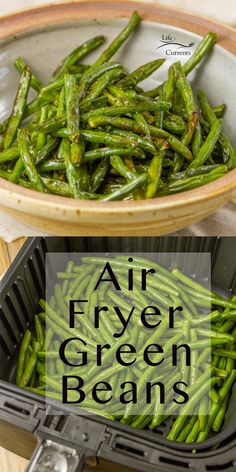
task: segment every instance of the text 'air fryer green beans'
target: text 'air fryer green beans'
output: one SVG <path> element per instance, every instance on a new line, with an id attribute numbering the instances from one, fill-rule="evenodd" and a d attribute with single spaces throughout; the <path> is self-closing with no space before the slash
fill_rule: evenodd
<path id="1" fill-rule="evenodd" d="M 123 63 L 110 61 L 139 25 L 141 19 L 138 13 L 134 12 L 128 24 L 92 65 L 79 62 L 105 42 L 103 35 L 88 40 L 71 52 L 56 69 L 49 84 L 44 84 L 33 73 L 23 58 L 17 57 L 15 65 L 21 77 L 12 112 L 8 120 L 0 125 L 2 140 L 0 146 L 0 176 L 26 188 L 76 199 L 89 199 L 103 201 L 147 199 L 169 195 L 189 190 L 212 182 L 236 167 L 236 154 L 229 139 L 223 130 L 224 104 L 211 104 L 203 91 L 194 92 L 187 76 L 205 57 L 212 49 L 217 39 L 216 35 L 210 32 L 203 39 L 189 60 L 183 65 L 178 62 L 170 67 L 167 81 L 152 90 L 146 91 L 142 89 L 142 82 L 154 73 L 158 83 L 158 70 L 166 60 L 158 58 L 129 73 Z M 38 95 L 29 103 L 28 96 L 31 87 Z M 114 161 L 120 161 L 120 166 L 114 166 Z"/>
<path id="2" fill-rule="evenodd" d="M 202 285 L 177 269 L 169 270 L 152 260 L 138 256 L 118 255 L 114 257 L 99 257 L 95 255 L 82 257 L 79 264 L 69 260 L 64 271 L 57 273 L 57 280 L 48 301 L 39 300 L 40 312 L 34 317 L 34 326 L 24 334 L 18 356 L 18 366 L 16 376 L 16 384 L 33 392 L 62 401 L 62 375 L 82 375 L 82 364 L 73 364 L 78 358 L 78 344 L 74 343 L 74 337 L 67 351 L 66 357 L 71 364 L 66 365 L 62 363 L 59 353 L 61 342 L 76 335 L 86 343 L 86 351 L 92 360 L 86 366 L 84 391 L 89 395 L 95 382 L 109 381 L 114 391 L 114 401 L 108 411 L 104 406 L 94 407 L 94 403 L 87 397 L 79 406 L 86 410 L 129 425 L 134 428 L 155 430 L 170 417 L 174 417 L 167 436 L 169 440 L 189 443 L 205 441 L 211 431 L 218 432 L 222 428 L 236 377 L 235 363 L 236 355 L 235 343 L 236 337 L 236 297 L 226 299 Z M 154 398 L 154 407 L 141 399 L 140 413 L 134 415 L 128 402 L 122 414 L 118 404 L 118 389 L 121 382 L 131 382 L 133 378 L 130 363 L 124 368 L 116 361 L 118 341 L 114 343 L 114 333 L 120 333 L 121 326 L 119 317 L 111 310 L 115 306 L 122 309 L 130 324 L 125 327 L 125 342 L 138 346 L 134 371 L 137 378 L 137 388 L 144 389 L 145 382 L 164 382 L 166 387 L 171 388 L 174 382 L 184 379 L 189 398 L 187 402 L 177 406 L 170 402 L 169 389 L 167 391 L 168 414 L 158 396 Z M 168 364 L 160 363 L 152 367 L 151 374 L 144 361 L 143 352 L 149 345 L 154 346 L 160 339 L 164 340 L 164 352 L 170 359 L 173 342 L 179 342 L 181 346 L 186 338 L 191 349 L 191 362 L 187 370 L 182 357 L 172 370 Z M 135 315 L 129 320 L 129 314 L 133 304 L 140 312 L 145 306 L 156 304 L 164 311 L 160 327 L 156 330 L 145 332 L 140 318 Z M 88 301 L 87 309 L 81 312 L 83 316 L 77 319 L 78 325 L 70 328 L 67 320 L 71 317 L 70 300 Z M 106 263 L 109 263 L 117 278 L 121 291 L 115 291 L 111 279 L 93 291 Z M 93 312 L 99 301 L 102 307 L 108 303 L 109 316 L 101 317 L 99 330 L 94 329 Z M 176 318 L 173 329 L 168 329 L 168 325 L 171 321 L 166 307 L 177 306 L 184 306 L 182 319 Z M 102 368 L 95 362 L 97 345 L 101 342 L 103 346 L 110 342 L 110 349 L 104 351 Z M 152 283 L 143 290 L 143 271 L 144 266 L 148 274 L 152 268 Z M 122 174 L 127 172 L 118 156 L 112 160 L 113 168 L 119 168 Z M 70 399 L 76 403 L 79 393 L 73 390 L 73 381 Z M 129 182 L 133 181 L 132 172 L 128 171 Z M 135 274 L 131 280 L 131 269 Z M 127 286 L 127 272 L 129 277 Z"/>

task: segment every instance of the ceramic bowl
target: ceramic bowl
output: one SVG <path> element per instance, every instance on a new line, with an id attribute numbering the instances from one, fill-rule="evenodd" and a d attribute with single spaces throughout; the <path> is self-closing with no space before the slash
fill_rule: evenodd
<path id="1" fill-rule="evenodd" d="M 219 43 L 198 70 L 191 78 L 196 88 L 203 87 L 214 104 L 224 102 L 229 105 L 225 122 L 225 128 L 236 149 L 236 135 L 234 131 L 236 112 L 236 88 L 235 84 L 236 70 L 236 31 L 206 19 L 191 15 L 175 9 L 166 8 L 154 3 L 115 1 L 76 2 L 42 7 L 0 19 L 0 120 L 5 119 L 11 108 L 19 77 L 13 65 L 15 57 L 22 55 L 43 81 L 47 81 L 55 67 L 66 54 L 87 38 L 104 33 L 108 41 L 115 37 L 127 21 L 133 10 L 138 10 L 143 18 L 143 22 L 125 47 L 115 56 L 132 69 L 143 63 L 158 57 L 167 57 L 166 65 L 156 72 L 144 86 L 152 88 L 163 81 L 170 63 L 177 59 L 187 60 L 189 55 L 176 56 L 173 52 L 179 50 L 173 46 L 157 49 L 161 44 L 160 40 L 171 38 L 187 47 L 183 50 L 191 53 L 207 31 L 214 30 L 219 36 Z M 48 234 L 65 235 L 163 235 L 183 228 L 206 217 L 231 200 L 236 194 L 236 169 L 225 176 L 214 182 L 197 189 L 167 197 L 144 201 L 106 203 L 89 201 L 79 201 L 56 196 L 42 194 L 14 185 L 0 178 L 0 206 L 7 212 L 22 222 Z M 91 62 L 97 53 L 90 56 Z"/>

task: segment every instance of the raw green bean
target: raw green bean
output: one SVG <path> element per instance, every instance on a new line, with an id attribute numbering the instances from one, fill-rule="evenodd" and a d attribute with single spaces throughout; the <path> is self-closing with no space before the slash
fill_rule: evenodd
<path id="1" fill-rule="evenodd" d="M 198 388 L 189 400 L 187 404 L 182 408 L 181 414 L 176 420 L 169 433 L 167 437 L 169 440 L 174 441 L 181 431 L 184 425 L 186 418 L 186 416 L 193 406 L 197 404 L 197 403 L 203 396 L 208 390 L 209 388 L 208 382 L 206 382 Z M 217 377 L 212 377 L 210 382 L 211 386 L 214 386 L 218 379 Z"/>
<path id="2" fill-rule="evenodd" d="M 16 377 L 16 385 L 20 386 L 19 385 L 24 371 L 26 358 L 27 351 L 31 341 L 31 332 L 28 330 L 27 329 L 22 340 L 20 350 L 18 357 L 18 363 Z"/>

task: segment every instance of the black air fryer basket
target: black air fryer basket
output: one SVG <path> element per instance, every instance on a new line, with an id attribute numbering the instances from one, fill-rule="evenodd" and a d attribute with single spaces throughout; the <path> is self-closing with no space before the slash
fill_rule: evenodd
<path id="1" fill-rule="evenodd" d="M 112 461 L 107 470 L 122 470 L 128 468 L 145 472 L 157 471 L 218 471 L 223 470 L 236 471 L 236 386 L 233 392 L 222 431 L 201 444 L 195 445 L 176 444 L 164 439 L 170 424 L 164 424 L 155 432 L 135 430 L 129 427 L 110 421 L 98 416 L 89 416 L 81 415 L 78 409 L 68 406 L 62 406 L 52 399 L 46 406 L 43 397 L 28 392 L 15 386 L 14 381 L 18 351 L 24 331 L 31 326 L 33 317 L 38 310 L 38 300 L 45 296 L 45 256 L 47 252 L 118 252 L 122 253 L 139 252 L 164 252 L 185 253 L 194 252 L 210 252 L 212 256 L 212 284 L 215 291 L 229 297 L 236 293 L 236 238 L 167 238 L 35 238 L 27 241 L 1 282 L 0 315 L 0 421 L 31 432 L 37 437 L 39 443 L 28 470 L 41 472 L 47 469 L 39 465 L 50 457 L 56 458 L 66 457 L 68 468 L 56 469 L 71 472 L 82 470 L 88 458 L 96 457 L 100 460 Z M 54 470 L 50 465 L 47 470 Z"/>

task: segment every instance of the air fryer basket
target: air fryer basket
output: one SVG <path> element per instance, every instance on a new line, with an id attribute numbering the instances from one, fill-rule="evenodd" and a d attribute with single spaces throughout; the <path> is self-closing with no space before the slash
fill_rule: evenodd
<path id="1" fill-rule="evenodd" d="M 62 406 L 52 399 L 46 408 L 44 398 L 14 386 L 17 356 L 21 339 L 24 332 L 31 324 L 34 315 L 38 309 L 38 300 L 45 295 L 45 256 L 47 252 L 118 252 L 122 253 L 137 252 L 167 252 L 182 253 L 197 252 L 210 252 L 212 256 L 212 283 L 214 290 L 226 296 L 236 295 L 236 260 L 235 256 L 236 238 L 166 238 L 29 238 L 1 282 L 0 297 L 0 420 L 34 433 L 40 442 L 29 469 L 30 471 L 43 469 L 36 469 L 36 463 L 45 454 L 63 453 L 67 458 L 69 466 L 68 472 L 82 470 L 87 458 L 95 456 L 135 470 L 146 471 L 183 471 L 188 469 L 195 471 L 216 471 L 223 470 L 236 471 L 236 386 L 234 389 L 222 431 L 201 444 L 195 445 L 175 444 L 165 439 L 165 434 L 169 424 L 164 424 L 155 432 L 134 430 L 128 426 L 112 422 L 101 417 L 80 415 L 79 410 L 69 406 Z"/>

